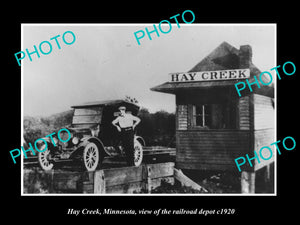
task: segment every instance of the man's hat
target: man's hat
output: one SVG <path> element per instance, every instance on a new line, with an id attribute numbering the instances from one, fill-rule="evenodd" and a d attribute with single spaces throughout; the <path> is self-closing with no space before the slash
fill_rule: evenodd
<path id="1" fill-rule="evenodd" d="M 121 110 L 124 109 L 122 110 L 126 110 L 126 107 L 124 106 L 119 106 L 119 108 L 117 109 Z"/>

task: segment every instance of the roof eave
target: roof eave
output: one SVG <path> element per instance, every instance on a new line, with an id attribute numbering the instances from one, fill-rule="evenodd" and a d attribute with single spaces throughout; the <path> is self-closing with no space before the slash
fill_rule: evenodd
<path id="1" fill-rule="evenodd" d="M 96 106 L 105 106 L 112 105 L 125 104 L 129 104 L 136 107 L 136 108 L 140 108 L 140 106 L 132 102 L 130 102 L 123 100 L 112 100 L 110 101 L 105 101 L 93 102 L 89 102 L 78 105 L 74 105 L 70 107 L 73 108 L 82 108 Z"/>

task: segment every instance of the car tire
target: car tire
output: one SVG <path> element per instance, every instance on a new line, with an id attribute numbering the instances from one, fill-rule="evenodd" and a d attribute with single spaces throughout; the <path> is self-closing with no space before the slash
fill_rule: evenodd
<path id="1" fill-rule="evenodd" d="M 48 149 L 46 150 L 38 153 L 38 161 L 40 166 L 44 171 L 48 171 L 52 169 L 53 169 L 54 165 L 53 162 L 49 161 L 49 158 L 48 157 L 50 153 L 50 150 Z"/>
<path id="2" fill-rule="evenodd" d="M 142 144 L 139 141 L 135 140 L 134 143 L 134 157 L 133 162 L 135 164 L 133 165 L 137 167 L 141 165 L 143 158 L 143 148 Z"/>
<path id="3" fill-rule="evenodd" d="M 95 143 L 91 142 L 89 142 L 85 147 L 83 151 L 83 162 L 84 166 L 87 171 L 95 171 L 98 166 L 98 164 L 100 160 L 100 152 L 98 147 Z"/>

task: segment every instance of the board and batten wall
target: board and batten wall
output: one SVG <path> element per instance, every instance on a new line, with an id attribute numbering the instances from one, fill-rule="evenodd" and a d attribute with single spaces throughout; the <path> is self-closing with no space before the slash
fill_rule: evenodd
<path id="1" fill-rule="evenodd" d="M 239 128 L 241 130 L 250 130 L 250 96 L 243 96 L 245 97 L 241 97 L 238 102 L 238 106 Z"/>
<path id="2" fill-rule="evenodd" d="M 216 130 L 190 128 L 189 108 L 191 108 L 188 103 L 183 101 L 177 102 L 176 109 L 176 143 L 177 147 L 176 160 L 176 167 L 183 169 L 212 170 L 235 170 L 236 166 L 234 160 L 236 158 L 246 154 L 250 151 L 250 108 L 249 110 L 250 102 L 250 96 L 241 97 L 237 102 L 237 109 L 238 125 L 237 129 L 232 129 L 228 130 L 224 129 Z"/>
<path id="3" fill-rule="evenodd" d="M 274 162 L 274 157 L 277 152 L 274 147 L 270 146 L 271 143 L 275 142 L 275 109 L 274 102 L 272 98 L 266 96 L 255 94 L 253 94 L 254 110 L 254 149 L 259 156 L 259 150 L 265 146 L 269 146 L 273 151 L 273 157 L 268 160 L 260 160 L 259 164 L 256 159 L 255 166 L 255 170 L 257 170 L 273 162 Z M 262 151 L 262 155 L 267 159 L 270 155 L 269 150 L 265 149 Z"/>
<path id="4" fill-rule="evenodd" d="M 246 96 L 240 98 L 237 103 L 238 105 L 237 115 L 238 117 L 238 125 L 239 125 L 238 129 L 243 130 L 250 130 L 250 96 Z M 176 130 L 188 130 L 189 125 L 188 116 L 188 104 L 184 104 L 182 103 L 176 105 Z"/>

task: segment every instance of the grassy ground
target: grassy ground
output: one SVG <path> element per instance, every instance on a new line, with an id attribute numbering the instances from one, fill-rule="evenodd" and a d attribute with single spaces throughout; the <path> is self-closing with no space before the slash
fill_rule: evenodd
<path id="1" fill-rule="evenodd" d="M 183 171 L 185 175 L 186 175 L 201 186 L 207 190 L 209 194 L 237 194 L 241 193 L 240 182 L 240 173 L 224 172 L 211 172 L 187 171 Z M 24 174 L 24 193 L 50 193 L 50 187 L 51 173 L 46 173 L 42 171 L 39 167 L 34 167 L 32 168 L 26 168 L 23 170 Z M 181 193 L 196 193 L 202 194 L 206 192 L 202 191 L 198 191 L 193 189 L 189 187 L 183 187 L 177 182 L 173 185 L 168 183 L 162 182 L 161 186 L 157 187 L 156 189 L 152 190 L 152 193 L 164 193 L 168 194 Z M 274 176 L 271 172 L 270 180 L 266 182 L 264 175 L 265 171 L 262 169 L 256 172 L 256 193 L 274 193 Z"/>
<path id="2" fill-rule="evenodd" d="M 194 181 L 204 188 L 211 194 L 237 194 L 241 193 L 241 186 L 240 173 L 228 172 L 215 172 L 217 171 L 211 172 L 187 171 L 183 171 L 185 175 L 186 175 Z M 269 181 L 265 181 L 264 173 L 265 171 L 263 169 L 256 172 L 256 188 L 255 193 L 274 193 L 274 177 L 272 173 Z M 194 190 L 188 187 L 183 187 L 179 184 L 175 182 L 175 185 L 171 185 L 166 183 L 162 183 L 162 185 L 151 192 L 154 193 L 205 193 L 201 191 Z"/>
<path id="3" fill-rule="evenodd" d="M 236 177 L 231 174 L 227 173 L 215 173 L 211 172 L 201 173 L 193 171 L 184 171 L 184 174 L 190 178 L 208 191 L 208 192 L 201 191 L 195 190 L 189 187 L 183 187 L 177 182 L 173 185 L 164 183 L 159 187 L 152 191 L 152 193 L 210 193 L 208 194 L 215 193 L 240 193 L 240 182 Z"/>

